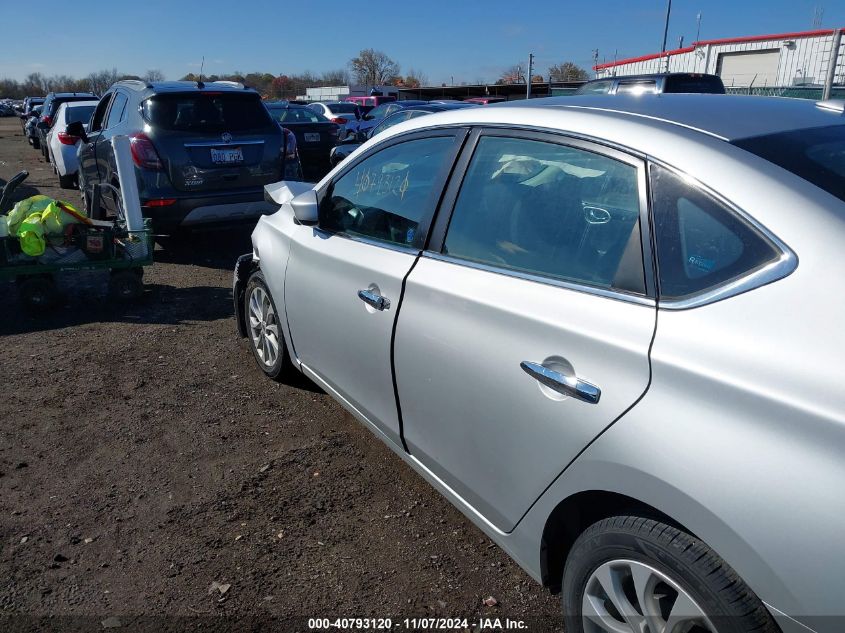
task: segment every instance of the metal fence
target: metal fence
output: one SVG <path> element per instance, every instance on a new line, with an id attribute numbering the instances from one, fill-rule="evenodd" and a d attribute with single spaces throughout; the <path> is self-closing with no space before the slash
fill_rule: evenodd
<path id="1" fill-rule="evenodd" d="M 732 94 L 764 96 L 786 97 L 818 100 L 822 99 L 823 87 L 817 87 L 792 86 L 784 87 L 762 87 L 726 87 L 727 94 Z M 836 99 L 841 99 L 845 98 L 845 86 L 834 86 L 831 91 L 831 98 Z"/>

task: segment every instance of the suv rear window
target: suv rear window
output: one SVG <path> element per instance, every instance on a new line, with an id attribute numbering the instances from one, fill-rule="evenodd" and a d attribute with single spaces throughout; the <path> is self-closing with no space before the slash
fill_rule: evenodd
<path id="1" fill-rule="evenodd" d="M 775 164 L 799 176 L 840 199 L 845 201 L 845 124 L 826 127 L 796 130 L 734 141 L 734 144 Z"/>
<path id="2" fill-rule="evenodd" d="M 200 132 L 241 132 L 271 127 L 273 123 L 258 96 L 253 93 L 182 93 L 154 95 L 142 103 L 142 113 L 145 120 L 162 130 Z"/>
<path id="3" fill-rule="evenodd" d="M 286 123 L 313 123 L 328 122 L 327 118 L 321 114 L 315 112 L 309 108 L 301 107 L 292 108 L 284 107 L 278 108 L 268 107 L 272 117 L 281 122 Z"/>
<path id="4" fill-rule="evenodd" d="M 714 76 L 690 74 L 692 75 L 671 75 L 665 78 L 664 93 L 702 93 L 725 94 L 725 88 L 720 78 Z"/>
<path id="5" fill-rule="evenodd" d="M 96 106 L 92 105 L 87 105 L 83 106 L 71 106 L 66 109 L 65 119 L 66 117 L 66 123 L 78 122 L 88 123 L 94 111 Z"/>

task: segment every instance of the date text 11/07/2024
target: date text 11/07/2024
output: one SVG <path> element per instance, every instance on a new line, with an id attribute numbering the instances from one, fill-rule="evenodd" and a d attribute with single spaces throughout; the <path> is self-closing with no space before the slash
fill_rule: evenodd
<path id="1" fill-rule="evenodd" d="M 311 630 L 385 630 L 398 629 L 415 631 L 420 630 L 461 630 L 486 631 L 509 630 L 528 630 L 528 624 L 522 620 L 506 618 L 480 618 L 476 619 L 462 618 L 423 618 L 405 618 L 398 620 L 386 618 L 309 618 L 307 627 Z"/>

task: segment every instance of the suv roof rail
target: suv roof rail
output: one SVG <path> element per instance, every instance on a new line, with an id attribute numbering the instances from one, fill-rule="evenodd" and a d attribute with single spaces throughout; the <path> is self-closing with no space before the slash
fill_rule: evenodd
<path id="1" fill-rule="evenodd" d="M 816 101 L 815 105 L 820 108 L 831 111 L 838 112 L 841 114 L 845 114 L 845 99 L 839 98 L 832 99 L 822 100 Z"/>
<path id="2" fill-rule="evenodd" d="M 125 85 L 139 89 L 142 89 L 150 87 L 148 83 L 142 80 L 130 79 L 120 80 L 115 83 Z"/>
<path id="3" fill-rule="evenodd" d="M 243 83 L 234 81 L 224 80 L 218 80 L 212 83 L 214 83 L 231 86 L 231 87 L 243 89 L 248 89 Z"/>

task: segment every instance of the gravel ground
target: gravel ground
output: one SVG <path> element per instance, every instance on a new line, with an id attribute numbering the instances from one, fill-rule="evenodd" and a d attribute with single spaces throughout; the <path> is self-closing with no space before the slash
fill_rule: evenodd
<path id="1" fill-rule="evenodd" d="M 0 379 L 0 621 L 2 630 L 18 628 L 69 630 L 72 615 L 94 631 L 120 623 L 124 629 L 155 615 L 155 630 L 180 629 L 246 620 L 251 631 L 276 618 L 366 616 L 401 618 L 431 615 L 512 618 L 549 622 L 557 620 L 560 602 L 536 584 L 497 547 L 378 440 L 310 382 L 282 386 L 263 379 L 246 344 L 235 336 L 230 287 L 234 257 L 249 249 L 248 228 L 197 234 L 176 250 L 156 251 L 156 264 L 147 271 L 145 297 L 130 306 L 112 305 L 93 288 L 71 288 L 64 305 L 50 316 L 28 317 L 20 310 L 12 284 L 0 284 Z M 26 143 L 16 119 L 0 119 L 0 184 L 23 167 L 32 174 L 18 197 L 43 193 L 77 203 L 79 192 L 59 189 L 51 168 Z M 499 604 L 486 607 L 482 601 L 491 595 Z"/>

